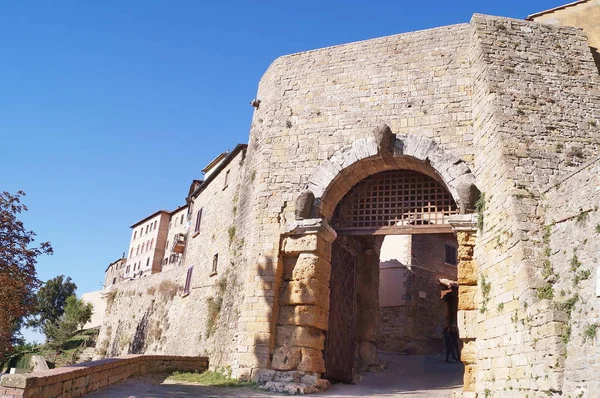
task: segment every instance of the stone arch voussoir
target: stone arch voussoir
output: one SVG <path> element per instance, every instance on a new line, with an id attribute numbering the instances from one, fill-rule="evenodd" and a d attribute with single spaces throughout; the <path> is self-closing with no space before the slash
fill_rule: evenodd
<path id="1" fill-rule="evenodd" d="M 315 196 L 316 215 L 322 215 L 329 220 L 337 201 L 357 183 L 368 176 L 381 171 L 402 168 L 407 168 L 422 172 L 443 182 L 459 207 L 467 210 L 473 208 L 473 197 L 472 192 L 475 185 L 475 178 L 467 164 L 454 154 L 442 148 L 432 139 L 419 135 L 408 134 L 394 136 L 393 153 L 382 153 L 382 147 L 378 145 L 375 135 L 359 139 L 339 149 L 328 159 L 323 161 L 313 172 L 309 177 L 307 187 Z M 328 196 L 333 196 L 330 203 L 323 201 Z"/>

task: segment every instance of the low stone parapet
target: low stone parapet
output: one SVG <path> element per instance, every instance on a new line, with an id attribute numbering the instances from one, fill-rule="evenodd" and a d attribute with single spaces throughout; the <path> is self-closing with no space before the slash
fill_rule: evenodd
<path id="1" fill-rule="evenodd" d="M 5 398 L 34 398 L 79 397 L 83 395 L 120 382 L 128 378 L 156 373 L 168 373 L 176 371 L 187 371 L 202 372 L 208 368 L 208 358 L 204 357 L 152 355 L 128 355 L 120 357 L 100 360 L 39 372 L 24 374 L 4 375 L 0 380 L 0 397 Z"/>

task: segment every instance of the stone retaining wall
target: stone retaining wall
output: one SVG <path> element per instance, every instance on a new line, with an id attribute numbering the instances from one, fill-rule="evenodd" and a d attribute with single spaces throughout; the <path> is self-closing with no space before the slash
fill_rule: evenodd
<path id="1" fill-rule="evenodd" d="M 191 371 L 202 372 L 208 368 L 208 357 L 193 357 L 150 355 L 128 355 L 117 358 L 112 358 L 80 364 L 73 366 L 57 368 L 48 371 L 25 374 L 5 375 L 0 379 L 0 395 L 4 398 L 31 398 L 79 397 L 83 395 L 120 382 L 130 377 L 154 373 L 167 373 L 177 371 Z"/>

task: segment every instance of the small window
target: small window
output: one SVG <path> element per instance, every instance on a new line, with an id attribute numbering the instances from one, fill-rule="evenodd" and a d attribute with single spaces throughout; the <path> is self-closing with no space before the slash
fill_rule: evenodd
<path id="1" fill-rule="evenodd" d="M 182 225 L 184 220 L 184 216 L 182 213 L 180 221 L 180 225 Z"/>
<path id="2" fill-rule="evenodd" d="M 149 265 L 150 258 L 148 258 L 146 263 L 146 267 L 150 266 Z"/>
<path id="3" fill-rule="evenodd" d="M 130 271 L 130 266 L 129 264 L 126 268 L 126 273 L 128 274 Z"/>
<path id="4" fill-rule="evenodd" d="M 142 245 L 141 251 L 142 253 L 144 252 L 146 247 L 146 244 L 145 241 Z"/>
<path id="5" fill-rule="evenodd" d="M 218 254 L 215 254 L 213 258 L 213 261 L 211 275 L 212 276 L 217 274 L 218 262 Z"/>
<path id="6" fill-rule="evenodd" d="M 146 228 L 145 233 L 147 234 L 149 231 L 149 225 L 147 225 Z"/>
<path id="7" fill-rule="evenodd" d="M 450 265 L 457 266 L 457 248 L 453 246 L 446 244 L 445 247 L 445 263 Z"/>
<path id="8" fill-rule="evenodd" d="M 153 229 L 155 230 L 157 226 L 157 221 L 155 221 L 153 225 Z"/>
<path id="9" fill-rule="evenodd" d="M 138 255 L 140 251 L 140 245 L 138 245 L 136 251 L 136 255 Z"/>
<path id="10" fill-rule="evenodd" d="M 170 221 L 168 228 L 168 230 L 171 230 L 172 226 L 172 224 Z"/>
<path id="11" fill-rule="evenodd" d="M 223 189 L 227 188 L 228 184 L 230 170 L 227 170 L 225 174 L 224 184 Z"/>
<path id="12" fill-rule="evenodd" d="M 193 266 L 188 268 L 187 273 L 186 280 L 184 288 L 184 294 L 186 295 L 190 293 L 191 283 L 191 279 L 193 270 Z"/>
<path id="13" fill-rule="evenodd" d="M 130 258 L 133 257 L 134 248 L 131 248 L 130 254 Z"/>
<path id="14" fill-rule="evenodd" d="M 137 231 L 134 231 L 134 235 L 133 239 L 135 240 L 137 237 Z"/>
<path id="15" fill-rule="evenodd" d="M 194 232 L 195 234 L 199 233 L 200 229 L 202 214 L 202 207 L 197 213 L 196 222 Z"/>
<path id="16" fill-rule="evenodd" d="M 113 278 L 112 284 L 114 284 L 112 285 L 116 284 L 117 278 L 115 278 L 117 277 Z"/>

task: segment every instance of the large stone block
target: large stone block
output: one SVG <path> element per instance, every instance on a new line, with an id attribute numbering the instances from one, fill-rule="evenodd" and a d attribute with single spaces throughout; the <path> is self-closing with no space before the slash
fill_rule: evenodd
<path id="1" fill-rule="evenodd" d="M 331 264 L 321 257 L 313 254 L 303 253 L 298 258 L 292 272 L 292 280 L 313 279 L 320 280 L 323 284 L 328 285 L 331 271 Z"/>
<path id="2" fill-rule="evenodd" d="M 323 357 L 322 351 L 310 348 L 302 348 L 302 360 L 298 366 L 298 370 L 306 372 L 319 373 L 325 372 L 325 365 Z"/>
<path id="3" fill-rule="evenodd" d="M 464 370 L 463 387 L 463 391 L 474 392 L 476 391 L 476 383 L 477 365 L 466 365 Z"/>
<path id="4" fill-rule="evenodd" d="M 290 281 L 281 298 L 281 305 L 317 305 L 328 309 L 329 301 L 329 287 L 316 280 L 301 280 L 299 281 Z"/>
<path id="5" fill-rule="evenodd" d="M 470 260 L 473 258 L 474 248 L 473 246 L 463 245 L 459 245 L 457 252 L 457 254 L 459 261 L 462 260 Z"/>
<path id="6" fill-rule="evenodd" d="M 458 231 L 456 235 L 458 244 L 461 246 L 474 246 L 475 244 L 475 234 L 471 232 Z"/>
<path id="7" fill-rule="evenodd" d="M 271 363 L 271 367 L 276 370 L 295 370 L 301 362 L 302 358 L 302 349 L 298 347 L 281 346 L 276 349 L 273 355 L 273 358 Z"/>
<path id="8" fill-rule="evenodd" d="M 463 342 L 463 346 L 460 354 L 461 360 L 464 364 L 473 364 L 477 361 L 477 357 L 476 340 L 470 340 Z"/>
<path id="9" fill-rule="evenodd" d="M 330 243 L 315 233 L 311 233 L 313 234 L 288 236 L 284 239 L 282 248 L 283 252 L 289 255 L 296 255 L 302 253 L 309 253 L 326 254 L 330 249 Z"/>
<path id="10" fill-rule="evenodd" d="M 325 337 L 322 331 L 316 328 L 300 326 L 278 326 L 276 329 L 277 334 L 276 339 L 276 344 L 279 346 L 291 346 L 313 348 L 320 350 L 324 350 L 324 343 Z"/>
<path id="11" fill-rule="evenodd" d="M 282 306 L 279 315 L 279 324 L 286 325 L 311 326 L 323 330 L 328 330 L 328 312 L 319 306 L 313 305 L 298 305 L 296 306 Z"/>
<path id="12" fill-rule="evenodd" d="M 477 285 L 478 281 L 478 272 L 476 264 L 474 260 L 460 260 L 458 264 L 457 271 L 457 280 L 460 285 Z"/>
<path id="13" fill-rule="evenodd" d="M 478 290 L 478 286 L 459 285 L 458 296 L 458 310 L 473 310 L 477 309 L 476 294 Z"/>
<path id="14" fill-rule="evenodd" d="M 463 339 L 476 339 L 478 336 L 478 331 L 479 327 L 477 321 L 478 311 L 474 310 L 464 311 L 466 310 L 459 310 L 457 316 L 458 323 L 458 327 L 460 332 L 460 337 Z"/>

